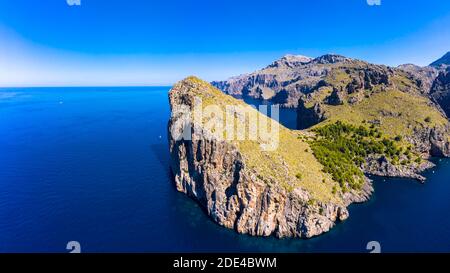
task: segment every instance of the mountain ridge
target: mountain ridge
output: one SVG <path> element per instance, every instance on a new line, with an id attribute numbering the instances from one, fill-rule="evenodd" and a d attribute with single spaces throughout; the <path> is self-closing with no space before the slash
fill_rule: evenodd
<path id="1" fill-rule="evenodd" d="M 411 178 L 424 182 L 426 178 L 420 173 L 435 166 L 430 160 L 431 157 L 450 157 L 450 123 L 442 107 L 448 96 L 450 69 L 445 70 L 408 64 L 394 68 L 383 65 L 378 65 L 336 54 L 327 54 L 313 59 L 309 57 L 286 55 L 261 70 L 231 78 L 227 81 L 207 83 L 195 77 L 190 77 L 175 84 L 169 93 L 171 116 L 169 123 L 169 132 L 180 132 L 188 128 L 195 129 L 190 134 L 191 139 L 176 139 L 169 133 L 169 148 L 171 156 L 171 167 L 177 190 L 190 196 L 206 209 L 209 216 L 217 223 L 242 233 L 258 236 L 296 237 L 309 238 L 327 232 L 338 222 L 343 221 L 349 217 L 347 206 L 352 203 L 368 201 L 373 189 L 368 175 Z M 263 99 L 297 109 L 298 130 L 290 130 L 281 125 L 279 146 L 272 151 L 261 150 L 262 139 L 239 141 L 227 140 L 200 121 L 192 120 L 189 115 L 195 108 L 195 98 L 202 98 L 203 106 L 215 105 L 221 109 L 229 106 L 233 109 L 249 106 L 237 98 L 243 96 Z M 234 113 L 234 120 L 238 122 L 237 128 L 247 128 L 247 113 Z M 219 114 L 219 120 L 206 119 L 206 124 L 217 124 L 221 119 Z M 258 116 L 267 121 L 272 120 L 258 112 Z"/>
<path id="2" fill-rule="evenodd" d="M 430 66 L 438 68 L 442 66 L 446 66 L 450 65 L 450 51 L 443 56 L 429 65 Z"/>
<path id="3" fill-rule="evenodd" d="M 446 83 L 447 77 L 440 75 L 440 87 L 433 82 L 442 72 L 432 67 L 421 67 L 410 64 L 394 68 L 383 65 L 378 65 L 336 54 L 326 54 L 313 59 L 309 62 L 290 67 L 270 66 L 241 77 L 236 81 L 211 83 L 228 94 L 251 97 L 257 99 L 266 99 L 276 104 L 297 109 L 297 129 L 308 129 L 338 121 L 343 121 L 356 126 L 369 125 L 377 128 L 390 138 L 403 138 L 403 146 L 412 145 L 412 149 L 422 158 L 449 154 L 449 123 L 444 108 L 438 103 L 447 101 Z M 411 159 L 394 158 L 393 163 L 383 171 L 385 175 L 408 177 L 424 180 L 418 173 L 424 168 L 411 167 L 406 169 Z M 373 165 L 374 169 L 365 171 L 380 174 L 379 166 Z M 401 165 L 395 164 L 402 161 Z"/>
<path id="4" fill-rule="evenodd" d="M 198 202 L 212 219 L 220 225 L 248 235 L 310 238 L 328 232 L 339 222 L 344 221 L 349 217 L 347 205 L 367 201 L 374 190 L 366 174 L 391 177 L 407 177 L 424 180 L 418 173 L 434 166 L 428 159 L 429 155 L 450 156 L 449 131 L 441 131 L 438 121 L 449 129 L 448 121 L 439 121 L 440 112 L 436 111 L 429 121 L 423 121 L 420 126 L 411 129 L 412 135 L 419 135 L 418 139 L 410 139 L 409 135 L 392 137 L 383 125 L 374 121 L 357 121 L 344 118 L 325 108 L 324 113 L 336 114 L 337 120 L 328 117 L 308 130 L 299 131 L 288 129 L 280 125 L 279 146 L 271 151 L 262 150 L 260 139 L 228 140 L 207 125 L 221 120 L 221 114 L 199 119 L 192 118 L 196 106 L 240 109 L 245 106 L 264 120 L 271 120 L 240 100 L 226 94 L 196 77 L 190 77 L 175 84 L 169 93 L 171 116 L 168 126 L 169 136 L 170 163 L 177 190 L 186 194 Z M 386 94 L 395 95 L 390 100 L 394 101 L 406 99 L 425 107 L 429 103 L 419 92 L 412 97 L 398 90 L 383 90 L 371 96 L 375 101 Z M 238 128 L 247 123 L 247 112 L 237 112 L 233 116 Z M 392 108 L 383 108 L 384 114 L 398 121 L 395 103 Z M 413 107 L 410 112 L 403 112 L 405 116 L 413 114 L 418 110 Z M 332 107 L 350 106 L 348 104 L 332 103 Z M 431 125 L 423 131 L 415 131 L 415 128 Z M 349 113 L 336 109 L 347 117 Z M 190 134 L 182 134 L 188 127 Z M 181 139 L 174 137 L 179 134 L 183 135 Z M 361 109 L 366 109 L 367 105 L 361 105 Z M 211 118 L 219 118 L 212 122 Z M 203 103 L 196 102 L 199 98 Z"/>
<path id="5" fill-rule="evenodd" d="M 314 58 L 307 57 L 301 61 L 295 61 L 287 62 L 285 56 L 296 56 L 294 55 L 286 55 L 266 67 L 251 73 L 244 74 L 236 77 L 232 77 L 224 81 L 213 81 L 212 84 L 226 93 L 235 96 L 246 96 L 258 99 L 269 100 L 284 107 L 297 107 L 300 96 L 314 91 L 314 88 L 319 88 L 322 80 L 327 76 L 332 65 L 355 63 L 363 65 L 367 65 L 370 63 L 360 60 L 346 57 L 338 54 L 330 53 Z M 379 67 L 387 67 L 380 65 L 372 65 Z"/>
<path id="6" fill-rule="evenodd" d="M 319 235 L 330 230 L 335 224 L 348 218 L 347 206 L 352 203 L 367 201 L 373 190 L 370 180 L 363 178 L 360 182 L 358 189 L 342 190 L 314 156 L 306 134 L 288 129 L 280 125 L 279 135 L 280 139 L 278 148 L 273 151 L 266 151 L 260 147 L 260 139 L 228 140 L 221 134 L 217 134 L 199 119 L 191 118 L 191 114 L 196 106 L 196 98 L 202 100 L 201 108 L 211 105 L 221 108 L 233 106 L 238 127 L 247 123 L 246 113 L 238 110 L 240 106 L 247 106 L 243 102 L 223 93 L 209 84 L 195 77 L 189 77 L 175 84 L 169 93 L 169 100 L 171 108 L 171 117 L 168 125 L 169 131 L 169 149 L 171 157 L 171 167 L 177 190 L 186 194 L 198 202 L 215 222 L 222 226 L 233 229 L 240 233 L 258 236 L 296 237 L 309 238 Z M 271 120 L 248 105 L 247 111 L 258 114 L 259 119 Z M 192 128 L 181 140 L 174 136 L 181 132 L 185 132 L 186 128 Z"/>

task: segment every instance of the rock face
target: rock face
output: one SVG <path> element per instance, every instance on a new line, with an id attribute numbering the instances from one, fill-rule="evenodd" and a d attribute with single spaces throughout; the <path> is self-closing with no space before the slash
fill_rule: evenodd
<path id="1" fill-rule="evenodd" d="M 386 86 L 390 84 L 389 78 L 392 76 L 393 72 L 392 70 L 385 67 L 373 65 L 367 65 L 367 67 L 349 67 L 345 70 L 348 75 L 352 77 L 352 81 L 346 85 L 346 89 L 349 94 L 353 94 L 362 90 L 370 90 L 373 86 L 380 85 L 386 85 Z"/>
<path id="2" fill-rule="evenodd" d="M 409 136 L 411 144 L 412 142 L 417 150 L 427 156 L 440 157 L 450 157 L 449 128 L 449 124 L 445 127 L 423 128 L 416 128 L 413 134 Z"/>
<path id="3" fill-rule="evenodd" d="M 212 84 L 226 93 L 235 96 L 246 96 L 256 99 L 267 100 L 285 107 L 297 107 L 300 98 L 316 91 L 326 84 L 334 70 L 341 70 L 350 76 L 352 80 L 344 89 L 350 94 L 355 93 L 359 90 L 370 90 L 372 86 L 383 85 L 390 86 L 389 79 L 396 75 L 404 73 L 408 80 L 412 82 L 423 95 L 432 92 L 441 94 L 437 101 L 442 108 L 448 108 L 448 97 L 444 94 L 448 89 L 448 82 L 442 80 L 446 77 L 446 69 L 450 64 L 450 52 L 429 66 L 423 67 L 412 64 L 401 65 L 396 68 L 389 68 L 384 66 L 376 65 L 334 54 L 327 54 L 314 59 L 299 55 L 287 55 L 258 71 L 221 81 L 212 82 Z M 362 99 L 358 96 L 354 96 L 349 99 L 355 103 Z M 406 91 L 407 87 L 398 86 Z"/>
<path id="4" fill-rule="evenodd" d="M 404 64 L 406 65 L 401 65 L 397 68 L 409 73 L 409 78 L 415 81 L 416 83 L 421 89 L 423 93 L 429 93 L 433 84 L 434 80 L 435 80 L 439 73 L 439 70 L 431 66 L 423 67 L 418 66 L 413 64 Z"/>
<path id="5" fill-rule="evenodd" d="M 420 174 L 422 172 L 435 166 L 436 165 L 427 160 L 423 160 L 418 163 L 415 162 L 410 164 L 394 164 L 384 156 L 377 156 L 371 155 L 366 158 L 366 164 L 363 168 L 364 172 L 368 174 L 386 177 L 398 177 L 415 179 L 421 182 L 425 182 L 426 178 Z M 412 144 L 415 150 L 421 154 L 426 159 L 430 157 L 450 157 L 449 128 L 442 128 L 436 127 L 434 128 L 415 128 L 414 133 L 406 137 L 408 142 Z M 399 161 L 408 161 L 407 157 L 403 155 L 399 159 Z"/>
<path id="6" fill-rule="evenodd" d="M 268 68 L 294 68 L 308 63 L 312 61 L 313 59 L 309 57 L 300 55 L 295 55 L 287 54 L 289 55 L 285 55 L 285 56 L 269 65 Z"/>
<path id="7" fill-rule="evenodd" d="M 348 59 L 338 55 L 329 54 L 316 59 L 303 56 L 293 55 L 287 55 L 278 60 L 261 70 L 251 73 L 231 78 L 225 81 L 216 81 L 211 83 L 226 93 L 235 96 L 247 96 L 252 98 L 268 100 L 286 107 L 297 107 L 299 98 L 304 94 L 312 92 L 317 86 L 322 78 L 327 75 L 327 65 L 338 60 L 344 61 Z"/>
<path id="8" fill-rule="evenodd" d="M 312 106 L 314 107 L 309 108 L 305 106 L 305 101 L 302 99 L 299 100 L 299 105 L 297 109 L 297 128 L 303 130 L 301 129 L 306 129 L 325 120 L 325 114 L 321 108 L 321 104 L 317 103 Z"/>
<path id="9" fill-rule="evenodd" d="M 448 116 L 450 116 L 450 66 L 444 70 L 440 72 L 438 76 L 435 80 L 431 88 L 430 94 L 433 99 L 439 104 L 447 115 Z"/>
<path id="10" fill-rule="evenodd" d="M 328 98 L 327 103 L 330 105 L 340 105 L 344 104 L 345 98 L 343 92 L 334 87 L 333 86 L 333 90 L 331 94 Z"/>
<path id="11" fill-rule="evenodd" d="M 450 52 L 447 52 L 444 56 L 434 62 L 430 64 L 431 67 L 440 68 L 445 67 L 450 65 Z"/>
<path id="12" fill-rule="evenodd" d="M 267 99 L 274 103 L 297 108 L 297 129 L 307 129 L 328 120 L 344 120 L 359 126 L 364 120 L 366 125 L 378 128 L 392 138 L 400 135 L 408 142 L 404 145 L 412 145 L 414 153 L 420 153 L 424 160 L 431 156 L 448 156 L 449 130 L 445 114 L 450 114 L 450 87 L 449 68 L 447 68 L 449 54 L 427 67 L 421 67 L 410 64 L 402 65 L 396 68 L 372 64 L 362 61 L 334 54 L 327 54 L 314 59 L 290 55 L 284 57 L 259 71 L 213 84 L 230 95 L 247 96 L 258 99 Z M 364 171 L 371 174 L 406 177 L 424 180 L 420 173 L 428 164 L 415 164 L 409 159 L 400 159 L 401 162 L 411 162 L 405 166 L 395 166 L 390 162 L 384 163 L 376 158 L 367 158 L 370 164 Z M 431 122 L 423 122 L 428 119 L 435 120 Z M 428 112 L 434 118 L 428 117 Z M 391 99 L 396 97 L 398 101 Z"/>
<path id="13" fill-rule="evenodd" d="M 419 173 L 434 166 L 428 159 L 433 156 L 450 157 L 450 123 L 444 112 L 449 113 L 449 72 L 447 56 L 427 67 L 404 65 L 394 68 L 369 63 L 333 54 L 328 54 L 314 59 L 302 56 L 287 55 L 259 71 L 213 83 L 222 92 L 205 82 L 193 77 L 188 78 L 176 84 L 168 94 L 172 112 L 169 124 L 169 140 L 172 170 L 177 190 L 190 196 L 203 206 L 210 217 L 221 226 L 234 229 L 241 233 L 259 236 L 295 237 L 308 238 L 319 235 L 330 230 L 336 223 L 350 217 L 347 208 L 350 203 L 367 201 L 373 190 L 370 181 L 362 173 L 381 176 L 413 178 L 423 182 L 425 178 Z M 297 107 L 298 128 L 304 131 L 291 131 L 281 126 L 279 145 L 274 152 L 263 151 L 264 142 L 260 137 L 250 141 L 228 140 L 206 125 L 203 119 L 193 119 L 198 97 L 209 104 L 218 102 L 220 110 L 232 104 L 232 109 L 240 108 L 245 103 L 225 94 L 268 100 L 286 107 Z M 337 138 L 323 142 L 324 135 L 317 134 L 320 128 L 338 122 L 352 126 L 350 139 Z M 349 151 L 356 151 L 359 156 L 347 161 L 355 163 L 345 168 L 329 162 L 339 162 L 339 153 L 352 155 Z M 359 187 L 348 188 L 346 180 L 353 180 L 351 176 L 340 176 L 340 170 L 351 170 L 353 174 L 360 173 Z M 237 128 L 250 128 L 246 123 L 246 114 L 235 113 L 234 118 L 238 123 Z M 356 143 L 368 150 L 363 154 L 359 148 L 347 149 Z M 322 131 L 332 137 L 336 131 Z M 270 120 L 264 116 L 262 120 Z"/>
<path id="14" fill-rule="evenodd" d="M 419 174 L 419 173 L 435 166 L 434 164 L 428 161 L 425 161 L 419 164 L 403 166 L 404 165 L 395 165 L 389 160 L 384 156 L 379 157 L 373 156 L 369 156 L 366 160 L 367 165 L 365 165 L 364 170 L 365 173 L 378 176 L 388 177 L 412 178 L 419 181 L 424 182 L 426 178 Z"/>
<path id="15" fill-rule="evenodd" d="M 169 140 L 171 160 L 171 167 L 175 180 L 177 190 L 190 196 L 199 202 L 214 221 L 225 227 L 234 229 L 241 233 L 260 236 L 295 237 L 309 238 L 327 232 L 334 226 L 336 222 L 345 220 L 349 215 L 346 207 L 353 202 L 362 202 L 368 199 L 372 191 L 370 182 L 366 183 L 361 191 L 356 192 L 338 193 L 334 198 L 319 200 L 313 198 L 314 192 L 308 191 L 303 186 L 286 187 L 279 181 L 267 182 L 263 174 L 254 167 L 244 149 L 237 143 L 220 138 L 211 133 L 203 124 L 192 119 L 190 114 L 193 110 L 196 96 L 217 101 L 231 100 L 209 85 L 198 79 L 191 77 L 176 84 L 169 93 L 169 98 L 171 109 L 171 117 L 169 123 Z M 273 168 L 284 167 L 288 173 L 292 165 L 284 163 L 282 155 L 279 161 L 273 161 Z M 294 137 L 292 141 L 298 141 L 298 145 L 307 145 Z M 258 157 L 265 156 L 264 152 L 259 152 Z M 184 138 L 173 137 L 184 134 Z M 283 135 L 292 133 L 284 130 Z M 318 162 L 312 162 L 311 169 Z M 238 103 L 234 98 L 231 102 Z M 295 176 L 289 179 L 295 180 Z"/>
<path id="16" fill-rule="evenodd" d="M 353 74 L 353 81 L 346 87 L 350 93 L 356 92 L 357 90 L 370 88 L 372 85 L 385 84 L 389 84 L 389 75 L 394 74 L 393 70 L 384 66 L 372 65 L 365 62 L 349 58 L 335 54 L 327 54 L 314 59 L 302 56 L 287 55 L 261 70 L 252 73 L 230 78 L 225 81 L 216 81 L 211 83 L 226 93 L 235 96 L 247 96 L 252 98 L 268 100 L 284 107 L 297 107 L 299 99 L 303 96 L 314 92 L 328 84 L 329 77 L 333 70 L 343 69 L 342 66 L 352 69 L 357 66 L 361 68 L 357 71 L 344 71 L 349 74 Z"/>

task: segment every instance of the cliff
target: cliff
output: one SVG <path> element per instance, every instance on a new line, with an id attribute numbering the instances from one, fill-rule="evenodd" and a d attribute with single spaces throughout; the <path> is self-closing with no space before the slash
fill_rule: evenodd
<path id="1" fill-rule="evenodd" d="M 438 97 L 443 91 L 424 92 L 423 83 L 401 70 L 354 61 L 343 63 L 331 68 L 328 75 L 323 79 L 324 85 L 315 91 L 302 97 L 299 102 L 298 113 L 298 128 L 303 129 L 308 127 L 319 128 L 338 121 L 344 123 L 378 130 L 386 140 L 393 141 L 398 147 L 396 154 L 389 157 L 379 154 L 368 154 L 364 156 L 365 163 L 361 168 L 365 173 L 384 176 L 413 178 L 423 182 L 425 178 L 419 173 L 434 165 L 426 160 L 432 156 L 450 156 L 449 131 L 449 121 L 439 105 L 429 98 L 429 94 L 433 94 L 444 106 L 442 96 Z M 445 76 L 437 78 L 445 82 Z M 438 90 L 446 90 L 445 86 Z"/>
<path id="2" fill-rule="evenodd" d="M 373 64 L 333 54 L 328 54 L 314 59 L 302 56 L 287 55 L 259 71 L 212 84 L 224 92 L 195 77 L 190 77 L 174 85 L 169 94 L 172 113 L 169 123 L 169 140 L 172 170 L 177 190 L 190 196 L 202 205 L 214 221 L 221 225 L 249 235 L 310 238 L 328 231 L 337 223 L 349 217 L 347 206 L 354 202 L 365 202 L 373 191 L 368 175 L 413 178 L 423 182 L 425 178 L 419 173 L 434 166 L 428 159 L 433 156 L 450 157 L 450 123 L 445 113 L 448 94 L 448 68 L 440 61 L 439 68 L 405 65 L 395 68 Z M 299 131 L 288 129 L 232 96 L 246 96 L 269 100 L 287 107 L 297 107 Z M 263 127 L 265 134 L 251 134 L 260 132 Z"/>
<path id="3" fill-rule="evenodd" d="M 301 57 L 295 58 L 284 57 L 263 69 L 247 75 L 240 76 L 237 81 L 233 80 L 212 83 L 228 93 L 260 98 L 253 93 L 245 90 L 266 90 L 265 94 L 275 94 L 268 99 L 275 103 L 280 103 L 284 106 L 297 106 L 297 128 L 310 130 L 340 121 L 351 125 L 377 129 L 388 140 L 395 140 L 396 145 L 402 148 L 398 155 L 386 157 L 379 153 L 364 156 L 366 163 L 360 167 L 366 173 L 386 176 L 414 178 L 423 181 L 424 177 L 419 173 L 434 165 L 426 160 L 432 156 L 449 156 L 449 123 L 445 113 L 448 112 L 448 70 L 440 70 L 435 67 L 420 67 L 410 64 L 394 68 L 375 64 L 334 54 L 328 54 L 314 59 Z M 438 61 L 440 69 L 445 68 L 445 56 Z"/>
<path id="4" fill-rule="evenodd" d="M 431 67 L 439 68 L 446 67 L 450 65 L 450 52 L 447 52 L 446 54 L 437 60 L 430 64 Z"/>
<path id="5" fill-rule="evenodd" d="M 329 55 L 315 59 L 299 55 L 286 55 L 263 69 L 247 74 L 231 78 L 225 81 L 216 81 L 211 83 L 226 93 L 235 96 L 247 96 L 252 98 L 268 100 L 274 103 L 280 104 L 285 107 L 297 107 L 299 98 L 304 94 L 311 92 L 320 81 L 323 76 L 327 74 L 327 68 L 325 62 L 333 61 L 339 56 Z"/>
<path id="6" fill-rule="evenodd" d="M 325 86 L 327 78 L 333 70 L 341 68 L 344 64 L 349 66 L 356 65 L 368 66 L 370 64 L 361 61 L 334 54 L 327 54 L 314 59 L 305 56 L 287 55 L 276 61 L 264 68 L 255 72 L 231 78 L 225 81 L 214 81 L 212 84 L 226 93 L 235 96 L 247 96 L 252 98 L 268 100 L 284 107 L 297 107 L 299 98 L 312 93 Z M 372 74 L 363 75 L 359 82 L 353 84 L 370 84 L 370 81 L 384 81 L 386 67 L 382 66 L 371 65 L 371 70 Z"/>
<path id="7" fill-rule="evenodd" d="M 398 66 L 398 69 L 402 70 L 408 73 L 410 79 L 414 80 L 423 93 L 429 93 L 434 82 L 440 71 L 436 68 L 431 66 L 422 67 L 412 64 L 405 64 L 403 65 Z"/>
<path id="8" fill-rule="evenodd" d="M 443 70 L 442 70 L 436 78 L 431 88 L 430 94 L 433 99 L 440 105 L 447 115 L 448 117 L 450 114 L 450 66 Z"/>
<path id="9" fill-rule="evenodd" d="M 393 68 L 374 64 L 334 54 L 328 54 L 315 58 L 311 58 L 299 55 L 287 55 L 260 70 L 228 79 L 224 81 L 215 81 L 211 83 L 226 93 L 235 96 L 246 96 L 256 99 L 267 100 L 285 107 L 298 107 L 299 99 L 314 93 L 321 88 L 327 85 L 327 81 L 332 74 L 341 74 L 344 78 L 346 73 L 352 76 L 353 82 L 346 87 L 350 93 L 358 89 L 370 90 L 372 84 L 377 85 L 393 76 L 405 78 L 407 82 L 415 86 L 414 89 L 424 95 L 429 96 L 432 89 L 437 90 L 439 98 L 436 102 L 444 109 L 448 109 L 448 86 L 442 80 L 446 74 L 446 69 L 450 64 L 450 52 L 428 66 L 422 67 L 412 64 L 406 64 Z M 351 75 L 358 66 L 360 75 Z M 384 84 L 390 85 L 389 81 Z M 351 98 L 356 100 L 361 98 Z"/>
<path id="10" fill-rule="evenodd" d="M 218 224 L 245 234 L 264 236 L 274 235 L 278 237 L 297 237 L 308 238 L 328 231 L 338 222 L 348 218 L 347 206 L 353 202 L 362 202 L 368 199 L 372 191 L 371 183 L 365 177 L 358 188 L 346 190 L 340 187 L 331 174 L 324 171 L 324 167 L 313 153 L 309 134 L 302 132 L 289 130 L 238 100 L 224 94 L 209 84 L 194 77 L 190 77 L 174 85 L 169 94 L 171 116 L 168 127 L 169 131 L 169 146 L 171 158 L 171 166 L 177 190 L 190 196 L 202 205 L 210 217 Z M 269 138 L 261 136 L 239 140 L 229 137 L 230 132 L 223 134 L 218 126 L 225 118 L 231 118 L 235 124 L 233 128 L 252 128 L 246 116 L 255 115 L 260 124 L 270 124 L 270 128 L 279 128 L 269 133 Z M 221 114 L 229 110 L 233 110 L 232 115 Z M 216 113 L 211 115 L 211 109 Z"/>

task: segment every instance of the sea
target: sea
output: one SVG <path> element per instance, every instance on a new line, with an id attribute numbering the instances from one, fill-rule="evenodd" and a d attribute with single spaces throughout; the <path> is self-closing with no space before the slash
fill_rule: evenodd
<path id="1" fill-rule="evenodd" d="M 240 234 L 213 223 L 197 203 L 175 189 L 169 166 L 167 127 L 170 111 L 168 103 L 168 87 L 76 87 L 70 88 L 0 88 L 0 252 L 52 252 L 65 253 L 71 251 L 70 242 L 75 242 L 82 252 L 128 252 L 132 253 L 151 252 L 274 252 L 307 253 L 326 252 L 369 252 L 374 241 L 381 252 L 450 252 L 450 159 L 433 159 L 437 166 L 424 174 L 427 178 L 425 185 L 409 179 L 393 179 L 373 177 L 375 193 L 369 202 L 349 206 L 350 218 L 323 235 L 308 240 L 295 238 L 285 239 L 254 237 Z M 295 127 L 295 110 L 283 109 L 280 113 L 281 122 L 291 128 Z"/>

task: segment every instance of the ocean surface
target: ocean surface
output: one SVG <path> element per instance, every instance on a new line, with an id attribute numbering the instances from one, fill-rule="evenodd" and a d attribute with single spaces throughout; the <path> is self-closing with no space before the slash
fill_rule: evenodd
<path id="1" fill-rule="evenodd" d="M 379 241 L 382 252 L 450 252 L 450 160 L 436 160 L 437 167 L 426 173 L 427 183 L 423 185 L 411 180 L 374 178 L 375 194 L 368 203 L 350 206 L 350 218 L 325 235 L 308 240 L 295 239 L 257 238 L 239 234 L 214 224 L 195 202 L 175 190 L 168 166 L 169 161 L 166 130 L 169 113 L 167 94 L 169 87 L 125 88 L 34 88 L 0 89 L 0 252 L 68 252 L 65 247 L 69 241 L 79 241 L 82 252 L 331 252 L 368 252 L 365 247 L 369 241 Z M 289 126 L 295 126 L 295 113 L 283 110 L 280 118 Z"/>

